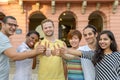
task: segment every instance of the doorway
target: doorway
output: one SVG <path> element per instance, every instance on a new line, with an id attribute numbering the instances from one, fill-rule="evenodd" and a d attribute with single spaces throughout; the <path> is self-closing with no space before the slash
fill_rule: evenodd
<path id="1" fill-rule="evenodd" d="M 70 11 L 66 11 L 62 13 L 59 17 L 59 39 L 60 39 L 66 43 L 68 47 L 70 47 L 69 40 L 68 42 L 67 36 L 69 31 L 73 29 L 76 29 L 76 21 L 74 13 Z"/>
<path id="2" fill-rule="evenodd" d="M 43 40 L 44 35 L 42 31 L 42 29 L 40 25 L 41 25 L 42 20 L 46 19 L 46 17 L 39 11 L 35 11 L 37 12 L 34 12 L 30 15 L 29 20 L 29 31 L 32 30 L 37 30 L 35 31 L 39 32 L 41 40 L 42 38 Z"/>
<path id="3" fill-rule="evenodd" d="M 96 28 L 97 29 L 98 33 L 102 31 L 103 29 L 103 16 L 102 18 L 101 12 L 98 11 L 94 11 L 96 12 L 91 13 L 89 17 L 89 21 L 88 24 L 94 25 Z"/>

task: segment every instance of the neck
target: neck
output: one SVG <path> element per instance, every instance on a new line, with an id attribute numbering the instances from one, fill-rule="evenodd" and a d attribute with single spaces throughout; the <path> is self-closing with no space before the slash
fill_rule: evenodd
<path id="1" fill-rule="evenodd" d="M 112 50 L 110 49 L 105 49 L 104 52 L 104 54 L 111 54 L 112 52 Z"/>
<path id="2" fill-rule="evenodd" d="M 95 50 L 96 48 L 96 44 L 94 43 L 92 44 L 88 44 L 88 45 L 91 50 Z"/>
<path id="3" fill-rule="evenodd" d="M 74 47 L 70 48 L 75 50 L 79 48 L 74 48 L 76 47 L 72 48 Z"/>
<path id="4" fill-rule="evenodd" d="M 50 41 L 54 42 L 55 41 L 55 37 L 54 36 L 48 37 L 46 36 L 45 38 Z"/>
<path id="5" fill-rule="evenodd" d="M 79 45 L 75 47 L 71 47 L 71 49 L 78 49 L 79 47 Z"/>
<path id="6" fill-rule="evenodd" d="M 8 37 L 10 37 L 10 35 L 7 35 L 3 29 L 1 29 L 1 32 Z"/>

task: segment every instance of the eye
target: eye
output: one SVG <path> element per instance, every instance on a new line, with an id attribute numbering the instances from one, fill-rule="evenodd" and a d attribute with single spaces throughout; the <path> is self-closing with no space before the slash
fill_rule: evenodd
<path id="1" fill-rule="evenodd" d="M 92 33 L 88 33 L 88 35 L 92 35 Z"/>
<path id="2" fill-rule="evenodd" d="M 88 34 L 84 34 L 84 37 L 88 36 L 86 35 Z"/>
<path id="3" fill-rule="evenodd" d="M 12 27 L 13 27 L 13 26 L 17 28 L 19 26 L 17 24 L 9 23 L 5 23 L 7 24 Z"/>

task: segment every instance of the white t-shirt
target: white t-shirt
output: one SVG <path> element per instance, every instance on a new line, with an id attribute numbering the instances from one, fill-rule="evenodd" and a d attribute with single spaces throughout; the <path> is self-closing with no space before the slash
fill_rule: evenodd
<path id="1" fill-rule="evenodd" d="M 91 60 L 85 58 L 81 58 L 81 63 L 84 75 L 84 79 L 87 80 L 95 80 L 95 68 L 92 62 L 91 61 Z M 79 47 L 78 50 L 85 51 L 91 51 L 91 50 L 88 45 L 84 45 L 86 46 Z"/>
<path id="2" fill-rule="evenodd" d="M 32 69 L 33 59 L 26 59 L 18 61 L 14 62 L 16 63 L 16 68 L 15 75 L 13 80 L 32 80 Z M 18 47 L 17 52 L 22 52 L 26 51 L 31 50 L 27 45 L 26 43 L 23 43 Z"/>
<path id="3" fill-rule="evenodd" d="M 87 51 L 91 51 L 91 50 L 88 45 L 84 45 L 86 46 L 82 46 L 77 49 L 79 50 Z"/>

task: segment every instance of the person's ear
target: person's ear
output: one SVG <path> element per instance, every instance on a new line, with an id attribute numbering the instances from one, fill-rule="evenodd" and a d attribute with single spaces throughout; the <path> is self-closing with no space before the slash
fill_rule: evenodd
<path id="1" fill-rule="evenodd" d="M 97 38 L 98 34 L 98 33 L 96 33 L 95 35 Z"/>
<path id="2" fill-rule="evenodd" d="M 1 25 L 4 26 L 5 25 L 3 21 L 0 20 Z"/>

